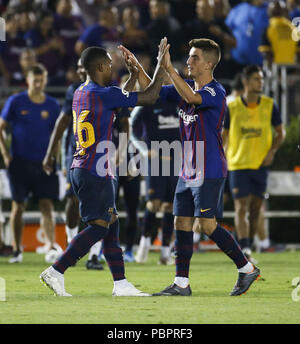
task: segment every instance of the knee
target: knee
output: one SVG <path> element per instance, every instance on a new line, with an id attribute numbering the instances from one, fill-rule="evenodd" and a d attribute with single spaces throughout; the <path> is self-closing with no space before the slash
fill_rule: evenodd
<path id="1" fill-rule="evenodd" d="M 149 211 L 153 213 L 157 213 L 160 209 L 161 203 L 161 201 L 157 199 L 155 200 L 151 200 L 147 201 L 146 206 L 146 207 Z"/>
<path id="2" fill-rule="evenodd" d="M 12 215 L 17 216 L 21 216 L 23 213 L 25 209 L 25 205 L 22 201 L 21 203 L 13 201 L 12 204 Z"/>
<path id="3" fill-rule="evenodd" d="M 193 227 L 193 218 L 187 217 L 185 217 L 175 216 L 174 223 L 175 230 L 180 230 L 190 232 L 188 231 L 192 231 Z"/>
<path id="4" fill-rule="evenodd" d="M 245 202 L 240 201 L 236 201 L 235 204 L 235 210 L 237 215 L 240 216 L 244 216 L 242 217 L 246 216 L 248 209 L 248 204 Z"/>
<path id="5" fill-rule="evenodd" d="M 51 215 L 51 213 L 53 209 L 53 204 L 51 200 L 41 200 L 39 203 L 39 207 L 41 212 L 43 213 L 41 214 L 47 215 Z"/>
<path id="6" fill-rule="evenodd" d="M 160 210 L 165 213 L 172 213 L 173 211 L 173 204 L 169 202 L 164 202 L 163 204 L 162 202 L 161 208 Z"/>
<path id="7" fill-rule="evenodd" d="M 215 219 L 201 219 L 200 223 L 200 227 L 203 232 L 208 236 L 209 236 L 213 233 L 217 226 L 217 223 Z"/>

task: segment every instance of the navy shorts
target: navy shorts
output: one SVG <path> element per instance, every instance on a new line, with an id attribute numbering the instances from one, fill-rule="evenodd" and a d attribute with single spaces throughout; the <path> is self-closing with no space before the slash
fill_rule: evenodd
<path id="1" fill-rule="evenodd" d="M 242 170 L 229 171 L 229 180 L 232 197 L 235 199 L 249 196 L 251 194 L 261 198 L 264 198 L 267 187 L 267 182 L 269 167 L 263 167 L 256 170 L 252 170 L 248 169 Z"/>
<path id="2" fill-rule="evenodd" d="M 174 160 L 171 159 L 167 161 L 159 160 L 159 168 L 158 175 L 151 175 L 151 161 L 148 162 L 148 174 L 145 178 L 146 186 L 146 201 L 151 200 L 158 199 L 163 202 L 173 203 L 176 188 L 178 179 L 178 172 L 180 171 L 175 171 Z M 163 169 L 162 164 L 165 163 L 169 165 L 170 172 L 168 176 L 163 175 Z"/>
<path id="3" fill-rule="evenodd" d="M 18 157 L 14 157 L 11 162 L 7 172 L 12 196 L 12 199 L 17 202 L 23 202 L 32 194 L 34 200 L 47 199 L 57 200 L 59 196 L 59 180 L 55 170 L 51 175 L 47 175 L 42 168 L 42 162 L 36 162 L 23 159 Z"/>
<path id="4" fill-rule="evenodd" d="M 225 182 L 226 178 L 210 179 L 205 179 L 202 185 L 198 187 L 187 186 L 186 181 L 181 178 L 178 178 L 173 207 L 173 215 L 178 216 L 212 218 L 223 218 L 223 195 Z"/>
<path id="5" fill-rule="evenodd" d="M 115 204 L 115 196 L 117 184 L 117 180 L 103 177 L 97 177 L 91 174 L 87 169 L 79 168 L 74 168 L 70 170 L 70 176 L 73 189 L 79 201 L 79 205 L 80 215 L 83 222 L 87 222 L 100 219 L 110 223 L 113 214 L 117 214 Z"/>
<path id="6" fill-rule="evenodd" d="M 146 185 L 146 201 L 151 200 L 158 199 L 162 201 L 162 202 L 166 202 L 173 203 L 176 188 L 177 184 L 178 178 L 177 176 L 147 176 L 145 177 Z"/>

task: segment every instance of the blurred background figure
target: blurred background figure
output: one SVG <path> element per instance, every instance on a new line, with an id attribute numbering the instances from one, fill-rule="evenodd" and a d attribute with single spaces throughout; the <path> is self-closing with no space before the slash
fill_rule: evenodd
<path id="1" fill-rule="evenodd" d="M 38 14 L 36 22 L 34 28 L 28 31 L 25 36 L 27 46 L 34 49 L 37 57 L 38 61 L 44 65 L 48 71 L 49 75 L 49 85 L 54 84 L 59 85 L 64 84 L 64 73 L 62 63 L 63 58 L 66 52 L 64 44 L 62 39 L 58 37 L 54 29 L 54 17 L 53 13 L 49 10 L 43 10 Z"/>
<path id="2" fill-rule="evenodd" d="M 232 65 L 230 50 L 236 47 L 236 40 L 227 26 L 224 21 L 223 13 L 225 13 L 224 10 L 219 12 L 219 18 L 216 17 L 216 9 L 214 6 L 214 2 L 209 0 L 196 0 L 196 18 L 186 24 L 186 37 L 185 41 L 188 42 L 195 37 L 204 37 L 213 40 L 219 44 L 221 51 L 222 58 L 215 71 L 215 76 L 217 79 L 222 78 L 231 78 L 234 72 L 231 67 Z M 187 53 L 189 49 L 188 44 L 185 48 Z M 223 5 L 219 5 L 220 8 Z"/>
<path id="3" fill-rule="evenodd" d="M 77 16 L 72 14 L 72 8 L 73 4 L 72 0 L 58 0 L 56 3 L 56 13 L 54 16 L 54 28 L 56 33 L 58 37 L 63 43 L 65 51 L 62 62 L 62 66 L 65 70 L 71 64 L 76 64 L 78 58 L 75 52 L 75 44 L 78 39 L 83 31 L 84 27 L 84 23 L 81 16 Z"/>
<path id="4" fill-rule="evenodd" d="M 101 8 L 98 22 L 95 24 L 86 28 L 75 44 L 75 51 L 79 57 L 83 50 L 90 46 L 102 46 L 106 48 L 113 46 L 115 47 L 117 44 L 121 42 L 121 29 L 119 25 L 119 15 L 117 7 L 112 5 L 107 5 Z"/>
<path id="5" fill-rule="evenodd" d="M 167 0 L 150 0 L 149 5 L 149 11 L 151 20 L 149 24 L 146 29 L 147 32 L 150 49 L 149 51 L 152 58 L 152 63 L 155 64 L 156 53 L 157 47 L 160 41 L 161 37 L 168 37 L 168 41 L 171 46 L 170 51 L 174 60 L 180 60 L 182 57 L 181 47 L 181 43 L 183 40 L 183 33 L 182 28 L 179 22 L 176 18 L 171 15 L 170 4 Z"/>
<path id="6" fill-rule="evenodd" d="M 138 8 L 134 6 L 128 6 L 123 9 L 122 16 L 122 44 L 134 53 L 139 53 L 144 52 L 148 49 L 147 35 L 146 31 L 141 27 L 140 22 L 140 14 Z"/>

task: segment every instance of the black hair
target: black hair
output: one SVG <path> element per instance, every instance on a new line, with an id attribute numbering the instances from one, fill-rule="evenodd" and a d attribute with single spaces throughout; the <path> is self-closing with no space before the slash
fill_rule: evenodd
<path id="1" fill-rule="evenodd" d="M 242 75 L 243 79 L 249 79 L 252 75 L 252 74 L 261 72 L 263 71 L 261 67 L 258 65 L 256 65 L 252 64 L 254 65 L 249 65 L 245 67 L 244 68 L 242 72 Z"/>
<path id="2" fill-rule="evenodd" d="M 241 73 L 237 73 L 234 78 L 232 84 L 232 90 L 241 91 L 244 89 L 244 86 L 242 82 L 242 75 Z"/>
<path id="3" fill-rule="evenodd" d="M 40 63 L 37 63 L 33 65 L 27 70 L 27 76 L 30 72 L 33 73 L 35 75 L 40 75 L 48 72 L 47 71 L 47 70 L 44 65 Z"/>
<path id="4" fill-rule="evenodd" d="M 89 75 L 93 75 L 95 71 L 96 65 L 96 63 L 100 61 L 101 60 L 103 61 L 108 58 L 107 56 L 107 52 L 104 48 L 93 46 L 85 49 L 82 53 L 80 58 L 81 60 L 82 65 Z"/>

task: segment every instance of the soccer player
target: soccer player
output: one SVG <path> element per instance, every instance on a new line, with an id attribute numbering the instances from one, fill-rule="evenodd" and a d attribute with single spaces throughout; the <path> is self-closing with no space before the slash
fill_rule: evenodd
<path id="1" fill-rule="evenodd" d="M 173 202 L 179 171 L 175 171 L 175 161 L 176 157 L 172 151 L 156 150 L 151 150 L 151 142 L 155 141 L 160 144 L 163 141 L 170 144 L 180 140 L 179 131 L 179 122 L 176 104 L 159 101 L 152 106 L 137 107 L 131 112 L 132 141 L 140 153 L 148 159 L 148 173 L 145 177 L 146 185 L 146 207 L 145 211 L 141 238 L 135 259 L 137 263 L 146 263 L 151 244 L 151 236 L 155 227 L 156 213 L 161 210 L 163 213 L 161 224 L 162 234 L 162 245 L 159 263 L 165 265 L 172 265 L 174 261 L 171 256 L 171 242 L 174 225 L 174 218 L 172 213 L 173 207 Z M 155 159 L 159 159 L 159 175 L 151 176 L 151 162 L 155 163 Z M 170 164 L 170 175 L 164 175 L 162 173 L 163 164 Z M 148 150 L 139 143 L 143 141 L 147 144 Z"/>
<path id="2" fill-rule="evenodd" d="M 81 219 L 89 225 L 76 236 L 58 261 L 41 273 L 40 277 L 43 282 L 59 296 L 71 296 L 65 291 L 64 282 L 64 271 L 87 253 L 93 244 L 103 239 L 103 253 L 113 276 L 114 283 L 113 296 L 150 296 L 137 289 L 125 279 L 124 263 L 119 241 L 119 222 L 116 215 L 115 200 L 115 191 L 117 186 L 115 182 L 113 167 L 109 159 L 113 149 L 111 142 L 113 121 L 115 116 L 114 109 L 121 107 L 133 107 L 137 105 L 153 104 L 157 100 L 163 80 L 164 72 L 161 64 L 168 47 L 166 37 L 160 41 L 156 68 L 152 82 L 144 92 L 127 92 L 133 89 L 137 77 L 136 73 L 132 73 L 123 89 L 116 87 L 110 87 L 112 72 L 112 59 L 105 49 L 98 47 L 90 47 L 84 50 L 81 56 L 81 62 L 87 73 L 87 80 L 75 92 L 73 99 L 73 125 L 77 147 L 71 170 L 71 180 L 74 191 L 79 200 Z M 131 72 L 136 69 L 132 67 Z"/>
<path id="3" fill-rule="evenodd" d="M 0 121 L 0 145 L 1 151 L 8 174 L 12 196 L 12 209 L 10 219 L 10 225 L 14 235 L 14 251 L 13 256 L 8 262 L 13 263 L 22 262 L 23 258 L 21 242 L 22 238 L 23 225 L 22 216 L 25 209 L 25 202 L 31 192 L 34 200 L 38 201 L 39 207 L 41 211 L 41 226 L 45 231 L 47 239 L 49 243 L 49 249 L 45 257 L 54 255 L 57 259 L 59 253 L 58 246 L 54 246 L 55 232 L 55 225 L 52 214 L 53 210 L 53 200 L 58 198 L 59 185 L 57 176 L 54 169 L 49 176 L 44 172 L 42 166 L 42 161 L 46 152 L 50 136 L 59 113 L 60 107 L 57 101 L 53 98 L 44 93 L 47 82 L 47 71 L 43 65 L 36 64 L 29 68 L 26 78 L 28 87 L 27 91 L 19 93 L 8 98 L 2 111 Z M 12 136 L 12 142 L 10 152 L 4 140 L 4 133 L 8 123 L 11 124 Z"/>
<path id="4" fill-rule="evenodd" d="M 229 171 L 229 180 L 231 192 L 234 199 L 235 215 L 235 226 L 240 245 L 246 256 L 251 257 L 251 248 L 254 237 L 260 225 L 262 216 L 264 196 L 266 191 L 269 166 L 271 165 L 277 150 L 284 140 L 285 134 L 285 130 L 281 118 L 279 110 L 273 99 L 262 94 L 264 81 L 264 76 L 261 67 L 254 65 L 249 65 L 243 70 L 242 79 L 244 86 L 244 93 L 228 105 L 228 111 L 224 125 L 223 138 L 226 148 Z M 272 126 L 274 129 L 274 139 L 272 132 Z M 249 213 L 249 223 L 248 220 L 248 211 Z"/>
<path id="5" fill-rule="evenodd" d="M 73 132 L 72 117 L 72 109 L 73 95 L 78 86 L 86 80 L 86 73 L 79 58 L 77 65 L 77 73 L 78 77 L 81 82 L 70 85 L 67 90 L 64 103 L 60 115 L 57 120 L 53 131 L 51 135 L 47 151 L 43 161 L 43 168 L 46 173 L 51 173 L 53 169 L 53 163 L 55 159 L 55 153 L 57 149 L 57 145 L 63 134 L 66 131 L 62 156 L 66 170 L 66 202 L 65 206 L 66 220 L 66 228 L 65 226 L 68 245 L 74 237 L 78 234 L 80 217 L 79 214 L 79 202 L 71 186 L 70 173 L 70 169 L 73 159 L 73 155 L 76 150 L 76 144 Z M 98 256 L 101 248 L 101 241 L 92 246 L 89 253 L 89 257 L 86 266 L 88 269 L 103 270 L 103 267 L 98 260 Z"/>
<path id="6" fill-rule="evenodd" d="M 163 86 L 160 93 L 160 98 L 166 101 L 172 101 L 179 105 L 180 129 L 183 152 L 183 168 L 178 180 L 174 201 L 175 228 L 176 274 L 174 283 L 153 296 L 188 296 L 192 294 L 189 282 L 189 269 L 193 251 L 193 224 L 195 219 L 199 228 L 215 242 L 221 250 L 229 256 L 237 266 L 238 272 L 238 279 L 230 295 L 234 296 L 239 295 L 247 291 L 254 280 L 258 278 L 260 271 L 247 260 L 238 244 L 228 231 L 219 225 L 216 219 L 222 217 L 223 203 L 223 191 L 227 170 L 227 165 L 222 145 L 221 132 L 226 106 L 225 89 L 213 78 L 213 72 L 220 59 L 220 48 L 214 41 L 206 39 L 194 39 L 189 42 L 190 50 L 187 62 L 188 72 L 192 80 L 184 81 L 171 64 L 170 53 L 166 53 L 163 63 L 164 67 L 172 81 L 173 85 Z M 122 48 L 128 59 L 136 62 L 139 70 L 139 82 L 145 86 L 149 80 L 136 59 L 126 48 Z M 184 150 L 187 143 L 192 144 L 192 150 Z M 197 163 L 197 156 L 204 160 Z M 202 150 L 199 142 L 203 144 Z M 200 152 L 195 148 L 200 147 Z"/>

